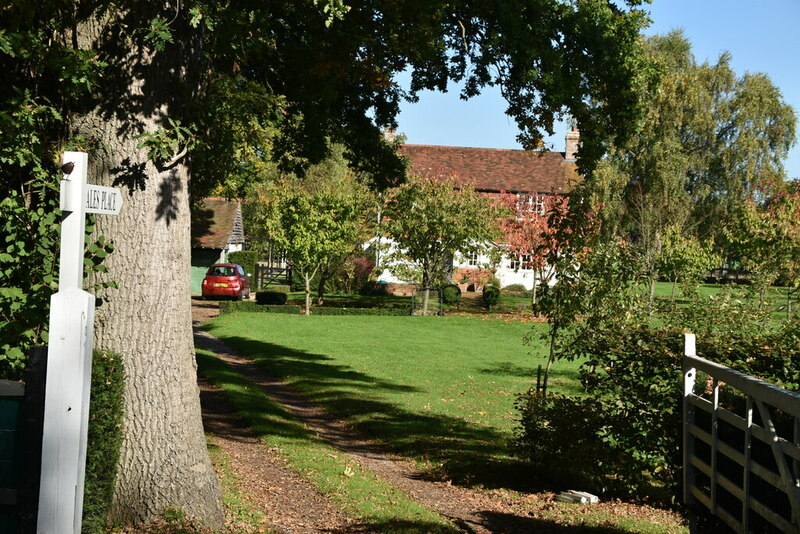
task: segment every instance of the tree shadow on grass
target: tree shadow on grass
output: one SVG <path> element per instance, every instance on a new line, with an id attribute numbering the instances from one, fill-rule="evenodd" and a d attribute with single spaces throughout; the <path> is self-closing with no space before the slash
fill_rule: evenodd
<path id="1" fill-rule="evenodd" d="M 527 491 L 534 489 L 533 475 L 528 466 L 510 454 L 509 435 L 490 428 L 469 423 L 463 419 L 442 415 L 432 415 L 409 411 L 398 405 L 370 396 L 370 391 L 418 392 L 420 388 L 380 379 L 346 365 L 337 364 L 328 356 L 300 351 L 292 348 L 237 336 L 221 337 L 225 343 L 251 358 L 268 373 L 282 378 L 292 376 L 293 385 L 303 391 L 310 400 L 323 406 L 333 415 L 350 422 L 367 435 L 383 444 L 391 452 L 404 456 L 425 460 L 430 467 L 429 476 L 464 484 L 474 484 L 489 488 L 505 488 Z"/>

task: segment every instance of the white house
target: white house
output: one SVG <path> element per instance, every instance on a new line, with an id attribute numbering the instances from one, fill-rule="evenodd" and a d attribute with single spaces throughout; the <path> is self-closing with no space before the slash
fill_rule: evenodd
<path id="1" fill-rule="evenodd" d="M 498 196 L 502 194 L 514 194 L 532 210 L 544 210 L 547 196 L 567 194 L 579 180 L 575 158 L 579 144 L 579 134 L 575 128 L 566 135 L 565 152 L 514 150 L 405 144 L 401 146 L 400 153 L 410 160 L 410 173 L 434 179 L 443 176 L 454 176 L 458 182 L 470 185 L 483 195 Z M 489 257 L 482 255 L 464 256 L 456 253 L 453 263 L 453 278 L 456 283 L 469 279 L 475 281 L 480 287 L 480 272 L 487 276 L 487 268 L 491 267 L 503 287 L 518 283 L 531 290 L 534 279 L 533 271 L 525 267 L 525 258 L 512 257 L 502 253 L 500 263 L 493 266 Z M 380 273 L 379 280 L 390 283 L 401 282 L 379 260 L 376 270 Z M 393 246 L 389 238 L 380 238 L 388 248 Z M 503 249 L 503 243 L 496 243 L 496 247 Z"/>

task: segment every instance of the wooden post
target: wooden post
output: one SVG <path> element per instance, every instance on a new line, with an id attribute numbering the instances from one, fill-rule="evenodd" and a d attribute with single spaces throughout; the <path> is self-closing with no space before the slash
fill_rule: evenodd
<path id="1" fill-rule="evenodd" d="M 693 439 L 689 428 L 694 424 L 694 408 L 691 400 L 694 390 L 696 375 L 696 369 L 685 359 L 683 368 L 684 376 L 683 421 L 683 500 L 689 511 L 690 532 L 696 531 L 696 519 L 693 505 L 694 501 L 692 494 L 692 489 L 695 483 L 694 472 L 691 462 L 694 455 Z M 694 334 L 684 334 L 684 340 L 685 348 L 684 352 L 685 356 L 696 356 L 696 340 Z"/>
<path id="2" fill-rule="evenodd" d="M 59 279 L 59 290 L 51 297 L 51 301 L 42 446 L 42 456 L 37 533 L 42 534 L 56 534 L 79 533 L 81 527 L 91 365 L 93 342 L 94 296 L 82 290 L 86 202 L 84 197 L 88 163 L 87 154 L 79 152 L 65 152 L 63 161 L 75 163 L 72 172 L 64 177 L 61 184 L 61 208 L 65 212 L 62 222 Z"/>

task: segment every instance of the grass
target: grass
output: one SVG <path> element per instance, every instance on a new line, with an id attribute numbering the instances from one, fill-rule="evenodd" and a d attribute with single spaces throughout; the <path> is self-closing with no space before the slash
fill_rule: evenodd
<path id="1" fill-rule="evenodd" d="M 213 383 L 223 388 L 236 410 L 249 421 L 252 429 L 267 447 L 277 450 L 295 471 L 325 493 L 345 512 L 362 520 L 369 531 L 391 533 L 438 533 L 449 534 L 459 532 L 451 523 L 437 514 L 409 499 L 406 495 L 373 474 L 360 468 L 357 464 L 310 432 L 279 405 L 270 399 L 244 377 L 236 373 L 208 351 L 197 350 L 197 358 L 200 372 Z"/>
<path id="2" fill-rule="evenodd" d="M 238 313 L 221 316 L 207 325 L 208 330 L 304 392 L 312 400 L 325 406 L 330 412 L 358 426 L 363 431 L 388 445 L 393 451 L 413 457 L 441 477 L 493 487 L 531 484 L 523 467 L 510 455 L 506 446 L 516 425 L 515 396 L 528 389 L 535 379 L 536 365 L 544 362 L 544 350 L 535 335 L 544 329 L 544 325 L 508 320 L 467 317 L 312 317 Z M 551 377 L 550 388 L 563 393 L 580 393 L 576 362 L 558 362 Z M 522 338 L 533 329 L 535 346 L 523 346 Z"/>
<path id="3" fill-rule="evenodd" d="M 274 317 L 268 314 L 238 314 L 216 318 L 207 328 L 306 392 L 310 396 L 384 441 L 398 452 L 421 458 L 441 476 L 508 488 L 530 489 L 531 472 L 507 454 L 507 441 L 513 431 L 513 393 L 528 388 L 535 363 L 520 339 L 532 326 L 518 321 L 484 320 L 471 317 L 424 318 L 386 317 Z M 266 446 L 277 449 L 297 471 L 376 532 L 450 532 L 455 530 L 434 513 L 421 511 L 375 477 L 358 469 L 345 455 L 323 443 L 244 378 L 205 351 L 198 351 L 199 371 L 225 390 L 238 410 L 251 424 Z M 531 529 L 557 533 L 569 529 L 600 534 L 686 532 L 676 517 L 646 508 L 611 502 L 592 507 L 554 503 L 545 496 L 523 495 L 509 490 L 507 498 L 528 503 Z M 557 369 L 562 391 L 577 391 L 574 365 Z"/>

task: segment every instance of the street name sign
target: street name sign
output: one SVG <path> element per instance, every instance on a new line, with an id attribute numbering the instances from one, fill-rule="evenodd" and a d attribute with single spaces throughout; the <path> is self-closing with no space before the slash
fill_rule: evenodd
<path id="1" fill-rule="evenodd" d="M 84 188 L 85 194 L 85 209 L 86 213 L 103 214 L 118 215 L 123 203 L 123 198 L 118 189 L 90 184 L 86 184 Z"/>

